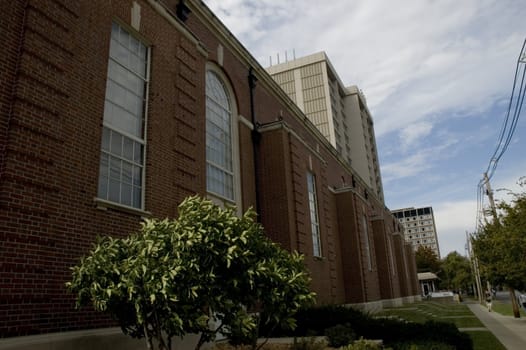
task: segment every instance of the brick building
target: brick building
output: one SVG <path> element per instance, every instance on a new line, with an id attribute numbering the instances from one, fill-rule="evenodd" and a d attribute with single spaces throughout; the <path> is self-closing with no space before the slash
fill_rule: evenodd
<path id="1" fill-rule="evenodd" d="M 198 193 L 217 202 L 236 204 L 242 211 L 253 205 L 257 210 L 269 236 L 288 249 L 303 252 L 320 303 L 350 304 L 371 309 L 412 299 L 419 294 L 413 252 L 404 241 L 402 228 L 371 190 L 239 42 L 201 1 L 116 0 L 112 1 L 21 0 L 0 2 L 0 28 L 4 42 L 0 59 L 0 339 L 0 348 L 19 349 L 76 348 L 141 348 L 143 344 L 122 338 L 109 319 L 89 310 L 75 311 L 73 298 L 63 287 L 70 277 L 70 268 L 89 250 L 97 235 L 123 236 L 137 230 L 144 217 L 177 217 L 177 206 L 186 196 Z"/>

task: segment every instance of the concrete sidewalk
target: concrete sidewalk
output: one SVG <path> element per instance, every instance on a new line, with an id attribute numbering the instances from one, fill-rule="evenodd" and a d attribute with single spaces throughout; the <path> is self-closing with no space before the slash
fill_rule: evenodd
<path id="1" fill-rule="evenodd" d="M 489 331 L 491 331 L 508 350 L 522 350 L 526 349 L 526 318 L 515 318 L 511 316 L 504 316 L 494 312 L 488 312 L 487 308 L 479 304 L 466 304 L 470 309 Z"/>

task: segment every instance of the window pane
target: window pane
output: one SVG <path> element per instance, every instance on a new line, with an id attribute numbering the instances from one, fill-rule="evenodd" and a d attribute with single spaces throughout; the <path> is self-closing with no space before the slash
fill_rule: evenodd
<path id="1" fill-rule="evenodd" d="M 129 138 L 124 138 L 123 147 L 123 157 L 128 160 L 132 161 L 133 159 L 133 155 L 134 141 Z"/>
<path id="2" fill-rule="evenodd" d="M 106 199 L 108 198 L 108 178 L 104 176 L 99 176 L 98 196 L 99 198 Z"/>
<path id="3" fill-rule="evenodd" d="M 128 184 L 124 184 L 123 182 L 122 186 L 121 195 L 121 203 L 125 205 L 131 206 L 132 204 L 132 186 Z"/>
<path id="4" fill-rule="evenodd" d="M 134 162 L 138 164 L 142 164 L 143 154 L 143 145 L 137 142 L 135 142 L 134 145 Z"/>
<path id="5" fill-rule="evenodd" d="M 119 39 L 120 43 L 121 43 L 126 46 L 130 45 L 129 44 L 129 41 L 130 37 L 127 31 L 123 30 L 123 28 L 121 27 Z"/>
<path id="6" fill-rule="evenodd" d="M 127 161 L 122 161 L 122 182 L 126 184 L 131 184 L 132 182 L 132 167 L 131 163 L 125 162 Z"/>
<path id="7" fill-rule="evenodd" d="M 133 54 L 137 54 L 139 49 L 139 45 L 140 45 L 139 41 L 133 37 L 130 38 L 130 43 L 129 48 L 130 50 Z"/>
<path id="8" fill-rule="evenodd" d="M 112 23 L 112 28 L 111 37 L 114 38 L 118 38 L 119 32 L 119 28 L 120 28 L 118 24 L 114 23 Z"/>
<path id="9" fill-rule="evenodd" d="M 112 179 L 110 177 L 109 184 L 109 193 L 108 200 L 116 202 L 120 202 L 120 183 L 118 180 Z"/>
<path id="10" fill-rule="evenodd" d="M 142 206 L 141 199 L 141 194 L 142 192 L 141 187 L 135 187 L 134 185 L 133 190 L 133 204 L 131 204 L 135 207 L 140 207 Z"/>
<path id="11" fill-rule="evenodd" d="M 111 135 L 111 139 L 110 152 L 113 154 L 120 156 L 122 155 L 122 137 L 119 133 L 112 132 Z"/>
<path id="12" fill-rule="evenodd" d="M 147 47 L 116 23 L 112 23 L 106 92 L 106 99 L 104 113 L 104 127 L 102 136 L 99 184 L 98 195 L 102 198 L 129 206 L 141 207 L 144 143 L 144 104 L 146 84 Z M 131 138 L 125 135 L 131 135 L 138 138 L 139 142 Z"/>
<path id="13" fill-rule="evenodd" d="M 214 73 L 209 70 L 206 74 L 206 148 L 207 170 L 207 190 L 211 192 L 231 200 L 234 200 L 234 183 L 232 155 L 232 141 L 231 118 L 230 104 L 227 92 L 219 77 Z"/>
<path id="14" fill-rule="evenodd" d="M 141 136 L 142 128 L 139 123 L 142 124 L 142 120 L 139 120 L 138 117 L 119 106 L 107 101 L 107 103 L 112 104 L 111 113 L 106 117 L 105 115 L 105 122 L 113 128 L 127 133 L 138 137 Z"/>
<path id="15" fill-rule="evenodd" d="M 147 51 L 145 46 L 141 44 L 139 47 L 139 57 L 141 57 L 141 59 L 146 60 L 147 56 Z"/>
<path id="16" fill-rule="evenodd" d="M 138 166 L 133 166 L 133 181 L 132 183 L 136 186 L 142 186 L 142 168 Z"/>
<path id="17" fill-rule="evenodd" d="M 137 99 L 136 101 L 135 110 L 135 114 L 138 115 L 142 115 L 143 111 L 143 107 L 144 103 L 143 99 Z"/>
<path id="18" fill-rule="evenodd" d="M 119 180 L 120 182 L 121 172 L 121 160 L 117 158 L 113 157 L 110 157 L 110 178 L 112 179 Z"/>
<path id="19" fill-rule="evenodd" d="M 108 177 L 109 175 L 109 158 L 107 154 L 103 153 L 101 155 L 99 172 L 100 176 Z"/>
<path id="20" fill-rule="evenodd" d="M 233 176 L 229 174 L 225 174 L 225 195 L 227 198 L 231 198 L 235 197 L 233 195 L 234 190 L 233 185 Z"/>
<path id="21" fill-rule="evenodd" d="M 319 229 L 319 224 L 316 192 L 315 179 L 314 175 L 308 171 L 307 176 L 307 186 L 309 202 L 309 209 L 311 221 L 311 228 L 313 247 L 313 256 L 321 256 L 321 241 Z"/>
<path id="22" fill-rule="evenodd" d="M 111 131 L 107 128 L 105 127 L 103 128 L 102 139 L 102 150 L 109 151 L 110 147 L 110 135 Z"/>

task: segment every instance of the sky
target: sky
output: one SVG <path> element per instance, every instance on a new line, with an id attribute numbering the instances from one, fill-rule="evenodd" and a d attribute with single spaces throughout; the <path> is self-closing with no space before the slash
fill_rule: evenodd
<path id="1" fill-rule="evenodd" d="M 386 204 L 391 209 L 433 206 L 442 258 L 454 250 L 465 256 L 466 232 L 474 232 L 477 215 L 477 186 L 496 148 L 510 99 L 517 62 L 526 34 L 526 6 L 523 0 L 333 0 L 325 2 L 313 0 L 205 0 L 205 2 L 264 68 L 277 63 L 278 54 L 282 63 L 285 58 L 297 58 L 321 51 L 325 51 L 343 83 L 348 86 L 357 85 L 365 95 L 374 123 Z M 519 178 L 526 175 L 526 118 L 522 113 L 510 145 L 500 160 L 490 182 L 497 201 L 508 200 L 503 189 L 522 190 L 516 185 Z"/>

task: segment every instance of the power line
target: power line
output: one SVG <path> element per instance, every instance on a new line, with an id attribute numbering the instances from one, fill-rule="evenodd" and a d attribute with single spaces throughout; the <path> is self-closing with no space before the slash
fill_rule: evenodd
<path id="1" fill-rule="evenodd" d="M 526 65 L 526 53 L 525 49 L 526 45 L 526 39 L 523 44 L 517 61 L 511 94 L 507 110 L 502 127 L 500 131 L 496 149 L 491 157 L 483 179 L 480 180 L 477 187 L 477 213 L 475 227 L 477 233 L 485 218 L 484 205 L 484 194 L 491 195 L 490 191 L 489 182 L 496 170 L 499 162 L 502 157 L 507 150 L 510 144 L 516 129 L 526 94 Z M 516 91 L 519 79 L 520 85 L 516 94 Z"/>
<path id="2" fill-rule="evenodd" d="M 497 167 L 499 161 L 508 148 L 517 125 L 524 100 L 524 98 L 526 91 L 525 79 L 526 75 L 525 59 L 526 55 L 525 49 L 526 45 L 526 39 L 523 43 L 517 62 L 511 95 L 503 125 L 501 129 L 496 148 L 491 158 L 486 171 L 489 179 L 491 179 Z M 517 94 L 517 98 L 515 98 L 515 93 L 517 86 L 517 81 L 519 76 L 523 76 L 520 79 L 520 86 Z M 510 116 L 512 109 L 514 110 L 510 121 Z"/>

